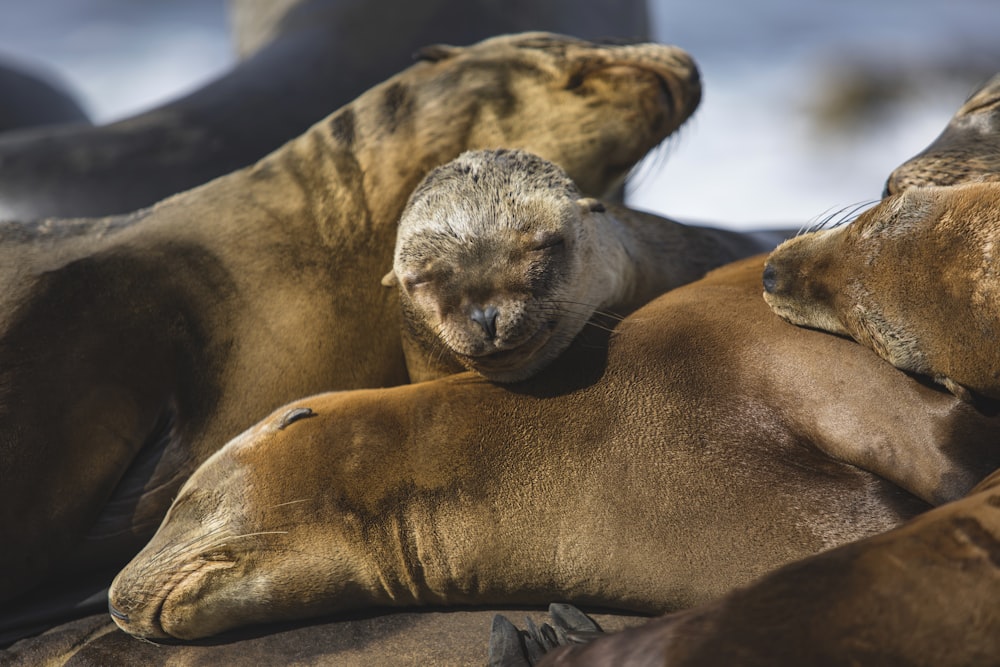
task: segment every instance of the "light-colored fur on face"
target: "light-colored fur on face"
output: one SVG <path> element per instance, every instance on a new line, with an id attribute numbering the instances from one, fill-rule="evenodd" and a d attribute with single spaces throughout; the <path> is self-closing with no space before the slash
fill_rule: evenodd
<path id="1" fill-rule="evenodd" d="M 405 316 L 410 327 L 424 329 L 426 337 L 434 337 L 464 366 L 497 381 L 516 381 L 532 375 L 562 353 L 596 310 L 618 300 L 631 278 L 629 258 L 622 245 L 607 238 L 615 221 L 603 218 L 604 205 L 584 197 L 566 173 L 556 165 L 523 151 L 471 152 L 432 172 L 414 192 L 399 224 L 393 272 L 384 283 L 398 283 Z M 484 311 L 491 314 L 490 324 L 481 323 Z"/>
<path id="2" fill-rule="evenodd" d="M 1000 183 L 973 183 L 949 187 L 931 186 L 908 189 L 864 213 L 851 225 L 796 237 L 778 247 L 769 257 L 765 275 L 773 281 L 763 297 L 776 313 L 793 323 L 851 336 L 902 370 L 929 375 L 960 397 L 970 399 L 969 390 L 1000 398 L 1000 358 L 996 342 L 1000 333 L 1000 277 L 995 246 L 1000 240 Z"/>

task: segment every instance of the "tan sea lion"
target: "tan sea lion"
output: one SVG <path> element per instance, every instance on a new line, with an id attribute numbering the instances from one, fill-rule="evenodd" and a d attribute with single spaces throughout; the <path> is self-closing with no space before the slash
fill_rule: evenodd
<path id="1" fill-rule="evenodd" d="M 680 608 L 713 598 L 788 561 L 889 528 L 928 508 L 911 493 L 934 503 L 959 497 L 998 465 L 995 433 L 1000 421 L 894 369 L 853 341 L 790 325 L 774 315 L 760 297 L 761 256 L 717 269 L 699 282 L 670 291 L 621 321 L 603 356 L 591 329 L 544 372 L 509 389 L 468 373 L 403 387 L 326 394 L 303 399 L 282 408 L 217 452 L 186 482 L 154 538 L 116 578 L 109 596 L 113 616 L 124 630 L 142 637 L 193 639 L 242 625 L 376 606 L 534 604 L 555 599 L 646 612 Z"/>
<path id="2" fill-rule="evenodd" d="M 894 170 L 888 179 L 885 188 L 885 195 L 897 194 L 908 188 L 929 185 L 952 185 L 965 182 L 1000 181 L 1000 74 L 993 77 L 974 93 L 956 113 L 942 133 L 923 151 Z"/>
<path id="3" fill-rule="evenodd" d="M 395 293 L 378 285 L 392 256 L 396 222 L 411 191 L 429 170 L 469 149 L 502 146 L 527 149 L 563 165 L 585 192 L 599 193 L 616 184 L 637 160 L 687 118 L 701 93 L 695 64 L 683 50 L 656 44 L 599 45 L 546 32 L 493 38 L 467 48 L 440 46 L 426 50 L 423 61 L 376 87 L 259 163 L 127 217 L 0 225 L 0 278 L 5 287 L 0 305 L 0 456 L 0 599 L 5 600 L 43 578 L 58 563 L 118 563 L 134 554 L 159 522 L 184 479 L 217 448 L 281 404 L 322 390 L 405 383 Z"/>
<path id="4" fill-rule="evenodd" d="M 808 234 L 787 241 L 770 255 L 764 274 L 765 299 L 775 312 L 792 323 L 846 335 L 869 347 L 893 365 L 904 370 L 929 376 L 965 400 L 973 400 L 970 391 L 995 399 L 1000 398 L 1000 355 L 996 349 L 1000 336 L 1000 269 L 997 264 L 1000 247 L 1000 183 L 986 182 L 945 187 L 929 186 L 908 189 L 860 215 L 852 224 Z"/>
<path id="5" fill-rule="evenodd" d="M 594 315 L 622 317 L 659 294 L 702 277 L 709 270 L 739 258 L 767 251 L 774 247 L 753 237 L 728 230 L 686 226 L 668 219 L 585 197 L 562 168 L 524 151 L 471 151 L 432 171 L 413 192 L 400 219 L 392 271 L 383 278 L 383 285 L 398 287 L 403 316 L 403 341 L 410 381 L 423 381 L 470 368 L 493 381 L 510 382 L 528 378 L 556 358 Z"/>
<path id="6" fill-rule="evenodd" d="M 0 219 L 32 220 L 47 217 L 93 217 L 131 212 L 255 162 L 370 88 L 408 66 L 420 48 L 433 43 L 468 44 L 499 34 L 542 29 L 589 39 L 610 37 L 649 40 L 646 4 L 641 0 L 553 0 L 513 4 L 486 0 L 233 0 L 228 3 L 234 42 L 242 58 L 233 68 L 200 88 L 150 110 L 98 127 L 66 126 L 0 136 Z"/>

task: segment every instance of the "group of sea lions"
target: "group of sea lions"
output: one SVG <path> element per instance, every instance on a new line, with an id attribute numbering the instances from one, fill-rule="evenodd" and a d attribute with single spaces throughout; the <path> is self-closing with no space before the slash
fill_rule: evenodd
<path id="1" fill-rule="evenodd" d="M 979 624 L 996 564 L 988 474 L 1000 466 L 988 388 L 963 370 L 990 368 L 989 329 L 971 333 L 960 373 L 937 362 L 908 369 L 945 381 L 961 398 L 888 364 L 868 347 L 892 332 L 850 340 L 827 332 L 856 334 L 829 312 L 855 312 L 823 278 L 843 253 L 810 254 L 848 235 L 894 239 L 891 221 L 955 218 L 958 199 L 986 209 L 979 229 L 989 229 L 990 185 L 918 190 L 891 197 L 850 226 L 791 239 L 765 262 L 762 241 L 716 230 L 695 230 L 595 200 L 695 110 L 701 93 L 696 65 L 683 50 L 652 44 L 610 46 L 542 32 L 424 50 L 422 61 L 374 88 L 256 164 L 129 216 L 0 226 L 2 267 L 9 289 L 0 313 L 0 442 L 4 455 L 0 596 L 7 600 L 70 564 L 80 570 L 130 560 L 110 587 L 110 619 L 137 638 L 195 640 L 259 623 L 276 631 L 226 646 L 148 647 L 87 619 L 11 647 L 11 660 L 184 662 L 227 651 L 227 662 L 291 659 L 290 651 L 340 665 L 389 652 L 400 662 L 417 656 L 413 636 L 448 629 L 419 659 L 441 665 L 486 661 L 486 612 L 447 617 L 394 615 L 383 610 L 422 607 L 538 605 L 554 600 L 644 614 L 684 610 L 636 629 L 552 652 L 554 664 L 760 664 L 928 662 L 939 655 L 906 643 L 905 621 L 855 623 L 853 601 L 912 585 L 886 568 L 922 546 L 914 572 L 939 559 L 969 586 L 982 569 L 978 598 L 922 580 L 918 591 L 967 607 Z M 541 657 L 511 625 L 498 624 L 494 664 L 530 664 Z M 988 322 L 992 295 L 988 263 L 954 272 L 984 283 L 972 292 L 973 310 Z M 911 248 L 882 272 L 857 273 L 877 297 Z M 840 602 L 842 626 L 818 616 L 824 590 Z M 946 614 L 926 618 L 903 596 L 904 611 L 933 628 L 948 628 Z M 968 665 L 992 647 L 984 636 L 964 649 Z M 919 342 L 949 333 L 902 322 Z M 583 639 L 578 616 L 558 607 L 576 625 L 553 636 Z M 783 271 L 782 257 L 796 251 L 804 263 Z M 949 287 L 952 313 L 968 305 Z M 321 625 L 274 626 L 321 617 Z M 781 312 L 775 294 L 795 303 Z"/>

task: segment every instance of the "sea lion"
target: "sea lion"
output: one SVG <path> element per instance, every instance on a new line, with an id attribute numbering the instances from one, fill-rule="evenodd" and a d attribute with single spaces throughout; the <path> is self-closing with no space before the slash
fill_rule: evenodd
<path id="1" fill-rule="evenodd" d="M 223 447 L 190 476 L 153 539 L 114 580 L 109 596 L 111 613 L 123 630 L 141 637 L 194 639 L 243 625 L 377 606 L 535 604 L 555 599 L 649 613 L 681 608 L 719 596 L 788 561 L 889 528 L 936 503 L 959 497 L 998 465 L 995 437 L 1000 418 L 987 416 L 945 393 L 900 373 L 854 342 L 790 325 L 773 314 L 760 297 L 762 255 L 719 268 L 698 282 L 668 292 L 624 319 L 613 334 L 589 329 L 545 371 L 509 389 L 468 373 L 401 387 L 324 394 L 292 402 Z M 606 348 L 591 338 L 604 333 Z"/>
<path id="2" fill-rule="evenodd" d="M 753 667 L 796 667 L 800 665 L 876 667 L 895 665 L 938 667 L 996 666 L 1000 647 L 1000 610 L 995 603 L 1000 592 L 1000 475 L 997 471 L 977 486 L 969 496 L 932 510 L 895 529 L 782 567 L 751 584 L 705 605 L 664 616 L 645 625 L 595 639 L 592 631 L 573 635 L 576 625 L 554 622 L 561 632 L 548 631 L 547 636 L 563 640 L 557 649 L 528 635 L 533 653 L 529 654 L 511 625 L 495 621 L 491 635 L 492 667 L 595 667 L 612 664 L 623 667 L 713 667 L 720 664 Z"/>
<path id="3" fill-rule="evenodd" d="M 530 150 L 563 165 L 585 192 L 600 193 L 620 181 L 631 166 L 682 122 L 696 107 L 701 92 L 695 63 L 681 49 L 657 44 L 599 45 L 545 32 L 496 37 L 466 48 L 441 46 L 427 50 L 422 61 L 378 86 L 258 163 L 129 216 L 0 226 L 0 270 L 5 287 L 0 308 L 0 522 L 0 600 L 37 583 L 58 561 L 110 563 L 132 556 L 158 524 L 183 480 L 216 449 L 282 403 L 317 391 L 405 383 L 395 293 L 378 285 L 392 256 L 396 222 L 409 194 L 427 171 L 469 149 L 503 145 Z"/>
<path id="4" fill-rule="evenodd" d="M 1000 183 L 984 182 L 945 187 L 935 186 L 912 188 L 886 199 L 848 225 L 803 235 L 783 243 L 770 256 L 764 271 L 765 300 L 775 312 L 792 323 L 850 336 L 900 369 L 929 376 L 964 400 L 973 400 L 973 392 L 994 399 L 1000 398 L 1000 359 L 996 350 L 1000 334 L 1000 274 L 993 245 L 1000 243 Z"/>
<path id="5" fill-rule="evenodd" d="M 32 220 L 47 217 L 89 217 L 128 213 L 255 162 L 370 88 L 408 66 L 414 53 L 429 43 L 468 44 L 499 34 L 545 29 L 589 39 L 608 37 L 649 39 L 645 3 L 640 0 L 549 0 L 543 3 L 499 4 L 493 0 L 316 0 L 268 2 L 234 0 L 232 9 L 235 37 L 244 57 L 230 71 L 195 91 L 150 110 L 110 124 L 94 127 L 51 127 L 43 131 L 21 132 L 0 138 L 0 219 Z"/>
<path id="6" fill-rule="evenodd" d="M 976 182 L 1000 180 L 1000 74 L 994 76 L 975 92 L 955 114 L 943 132 L 924 150 L 894 170 L 886 181 L 885 196 L 897 194 L 908 188 L 929 185 L 951 185 L 972 181 Z"/>
<path id="7" fill-rule="evenodd" d="M 561 167 L 525 151 L 471 151 L 430 172 L 410 197 L 399 223 L 392 271 L 383 278 L 383 285 L 398 287 L 403 319 L 403 341 L 410 381 L 422 381 L 469 369 L 499 383 L 526 379 L 556 358 L 595 314 L 619 318 L 667 290 L 700 278 L 709 270 L 739 258 L 771 250 L 773 246 L 754 237 L 727 230 L 686 226 L 670 220 L 585 197 Z"/>

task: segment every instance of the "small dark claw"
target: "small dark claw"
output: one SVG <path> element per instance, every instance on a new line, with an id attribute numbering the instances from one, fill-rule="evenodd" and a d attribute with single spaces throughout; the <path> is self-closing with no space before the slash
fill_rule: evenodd
<path id="1" fill-rule="evenodd" d="M 532 663 L 528 659 L 520 632 L 505 616 L 498 614 L 494 616 L 491 629 L 488 658 L 488 667 L 531 667 Z"/>
<path id="2" fill-rule="evenodd" d="M 597 623 L 592 619 L 573 605 L 562 603 L 552 603 L 549 607 L 548 611 L 556 628 L 561 628 L 567 633 L 586 633 L 593 632 L 600 633 L 601 629 Z"/>

